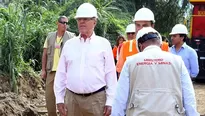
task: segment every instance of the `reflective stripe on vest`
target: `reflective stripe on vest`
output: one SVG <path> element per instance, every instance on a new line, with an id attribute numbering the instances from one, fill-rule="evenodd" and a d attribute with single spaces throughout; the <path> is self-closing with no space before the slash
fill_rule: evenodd
<path id="1" fill-rule="evenodd" d="M 132 48 L 133 44 L 132 45 L 133 41 L 134 40 L 130 40 L 129 44 L 130 42 L 129 47 L 129 52 L 132 52 Z"/>

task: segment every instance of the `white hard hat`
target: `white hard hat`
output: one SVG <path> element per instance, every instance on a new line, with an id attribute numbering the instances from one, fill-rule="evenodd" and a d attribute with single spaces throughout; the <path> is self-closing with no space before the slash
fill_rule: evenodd
<path id="1" fill-rule="evenodd" d="M 126 28 L 126 33 L 132 32 L 136 32 L 135 29 L 135 24 L 129 24 Z"/>
<path id="2" fill-rule="evenodd" d="M 152 11 L 149 9 L 144 7 L 140 9 L 135 13 L 134 20 L 133 19 L 134 23 L 136 21 L 153 21 L 153 24 L 155 22 L 154 15 Z"/>
<path id="3" fill-rule="evenodd" d="M 140 38 L 144 36 L 145 34 L 152 33 L 157 33 L 156 36 L 152 36 L 152 38 L 149 38 L 146 40 L 154 38 L 159 38 L 161 42 L 162 40 L 162 38 L 158 31 L 157 32 L 154 28 L 150 27 L 143 27 L 143 28 L 139 30 L 136 36 L 136 39 L 138 42 L 139 38 Z"/>
<path id="4" fill-rule="evenodd" d="M 75 18 L 92 18 L 93 17 L 98 18 L 97 14 L 97 10 L 92 4 L 88 3 L 84 3 L 82 4 L 81 4 L 77 10 Z"/>
<path id="5" fill-rule="evenodd" d="M 181 24 L 176 24 L 172 29 L 171 33 L 170 34 L 170 35 L 179 34 L 186 34 L 187 36 L 188 32 L 187 27 L 185 25 Z"/>

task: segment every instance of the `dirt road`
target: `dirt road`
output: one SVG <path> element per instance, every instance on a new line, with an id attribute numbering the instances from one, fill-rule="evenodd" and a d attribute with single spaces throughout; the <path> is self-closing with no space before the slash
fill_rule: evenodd
<path id="1" fill-rule="evenodd" d="M 205 83 L 194 83 L 194 87 L 197 101 L 197 107 L 198 111 L 201 115 L 205 115 Z"/>

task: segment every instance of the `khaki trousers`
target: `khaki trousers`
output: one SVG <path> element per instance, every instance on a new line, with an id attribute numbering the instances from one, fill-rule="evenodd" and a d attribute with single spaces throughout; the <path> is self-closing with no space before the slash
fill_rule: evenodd
<path id="1" fill-rule="evenodd" d="M 54 86 L 54 82 L 55 74 L 56 72 L 53 71 L 47 74 L 46 83 L 46 92 L 45 90 L 46 98 L 46 105 L 48 113 L 48 116 L 57 116 L 56 112 L 56 108 L 55 97 L 53 87 Z"/>
<path id="2" fill-rule="evenodd" d="M 71 92 L 67 89 L 66 91 L 65 104 L 67 107 L 67 116 L 103 116 L 104 108 L 106 100 L 106 95 L 105 91 L 102 91 L 92 95 L 86 97 L 84 96 L 77 95 Z"/>

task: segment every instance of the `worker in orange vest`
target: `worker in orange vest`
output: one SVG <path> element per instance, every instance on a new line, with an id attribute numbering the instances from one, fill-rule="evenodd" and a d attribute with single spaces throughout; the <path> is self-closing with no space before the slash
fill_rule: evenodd
<path id="1" fill-rule="evenodd" d="M 168 53 L 169 49 L 169 44 L 170 43 L 166 42 L 166 37 L 164 36 L 162 36 L 162 41 L 161 48 L 163 51 L 167 51 Z"/>
<path id="2" fill-rule="evenodd" d="M 129 31 L 128 33 L 126 28 L 126 33 L 128 38 L 128 41 L 123 43 L 120 54 L 120 56 L 117 63 L 116 68 L 117 72 L 120 74 L 121 71 L 124 64 L 124 61 L 125 63 L 127 57 L 135 54 L 138 53 L 136 39 L 135 40 L 136 36 L 136 33 L 141 29 L 144 27 L 154 27 L 155 19 L 154 20 L 154 15 L 152 11 L 150 9 L 146 8 L 142 7 L 144 8 L 139 9 L 135 14 L 133 22 L 136 24 L 134 25 L 132 24 L 135 29 L 133 27 L 132 33 L 133 31 L 133 35 L 131 36 L 131 34 Z M 133 38 L 129 38 L 130 36 Z"/>
<path id="3" fill-rule="evenodd" d="M 123 65 L 126 59 L 126 57 L 130 56 L 137 53 L 138 52 L 137 50 L 136 43 L 136 39 L 135 39 L 136 37 L 135 24 L 129 24 L 126 28 L 127 41 L 123 42 L 123 44 L 122 44 L 118 60 L 116 66 L 117 72 L 120 73 Z"/>

